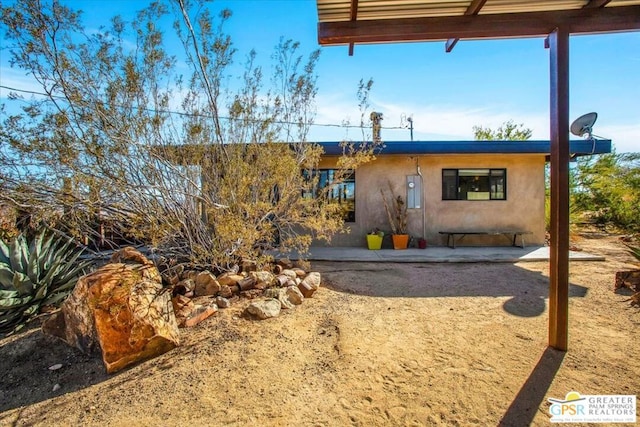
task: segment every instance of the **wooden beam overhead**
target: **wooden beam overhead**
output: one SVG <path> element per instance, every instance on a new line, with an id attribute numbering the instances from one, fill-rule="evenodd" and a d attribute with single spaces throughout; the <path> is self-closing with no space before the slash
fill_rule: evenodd
<path id="1" fill-rule="evenodd" d="M 471 4 L 468 7 L 464 14 L 466 16 L 477 15 L 484 5 L 487 0 L 473 0 Z M 451 38 L 447 40 L 445 45 L 445 49 L 447 53 L 451 52 L 459 40 L 459 38 Z"/>
<path id="2" fill-rule="evenodd" d="M 454 38 L 467 39 L 536 37 L 549 35 L 557 27 L 566 28 L 570 34 L 583 34 L 640 30 L 640 6 L 621 6 L 604 8 L 585 8 L 572 10 L 502 14 L 490 14 L 466 16 L 451 16 L 427 18 L 411 18 L 356 21 L 322 22 L 318 24 L 318 40 L 321 45 L 331 45 L 351 43 L 375 43 L 409 41 L 445 40 Z"/>
<path id="3" fill-rule="evenodd" d="M 610 0 L 591 0 L 583 7 L 586 8 L 601 8 L 605 6 L 612 1 Z"/>
<path id="4" fill-rule="evenodd" d="M 477 15 L 487 1 L 488 0 L 473 0 L 465 12 L 465 15 Z"/>
<path id="5" fill-rule="evenodd" d="M 354 22 L 357 20 L 358 4 L 358 0 L 351 0 L 350 15 L 350 21 Z M 349 56 L 353 56 L 354 50 L 354 43 L 352 42 L 350 43 L 349 44 L 349 49 L 348 54 Z"/>

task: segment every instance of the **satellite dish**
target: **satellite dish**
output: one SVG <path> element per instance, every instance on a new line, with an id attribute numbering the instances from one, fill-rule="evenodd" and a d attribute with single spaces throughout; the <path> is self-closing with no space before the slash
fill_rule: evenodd
<path id="1" fill-rule="evenodd" d="M 578 118 L 571 124 L 570 129 L 571 133 L 577 136 L 584 136 L 586 133 L 590 139 L 592 136 L 592 125 L 596 122 L 597 118 L 597 113 L 593 112 L 582 115 Z"/>

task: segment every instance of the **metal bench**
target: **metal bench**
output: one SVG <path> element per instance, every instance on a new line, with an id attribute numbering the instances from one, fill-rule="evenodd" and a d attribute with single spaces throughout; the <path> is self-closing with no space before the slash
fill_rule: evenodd
<path id="1" fill-rule="evenodd" d="M 508 238 L 512 242 L 512 246 L 519 246 L 523 248 L 525 247 L 524 235 L 531 234 L 533 233 L 531 231 L 511 230 L 457 230 L 453 231 L 450 230 L 446 231 L 440 231 L 438 234 L 447 235 L 447 245 L 455 250 L 456 244 L 456 236 L 461 236 L 458 242 L 460 242 L 467 235 L 502 235 Z M 518 236 L 520 239 L 520 245 L 516 244 Z"/>

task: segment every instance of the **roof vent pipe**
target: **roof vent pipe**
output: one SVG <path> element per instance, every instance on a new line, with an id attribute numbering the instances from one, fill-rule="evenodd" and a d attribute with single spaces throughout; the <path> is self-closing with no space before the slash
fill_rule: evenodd
<path id="1" fill-rule="evenodd" d="M 378 143 L 381 142 L 381 122 L 383 118 L 383 114 L 378 112 L 371 112 L 370 117 L 372 124 L 372 134 L 373 132 L 372 138 L 374 143 Z"/>

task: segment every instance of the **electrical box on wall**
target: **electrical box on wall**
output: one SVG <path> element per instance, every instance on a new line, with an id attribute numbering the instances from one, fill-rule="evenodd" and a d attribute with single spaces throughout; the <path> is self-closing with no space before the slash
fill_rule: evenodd
<path id="1" fill-rule="evenodd" d="M 418 175 L 409 175 L 406 177 L 407 181 L 406 189 L 407 187 L 407 208 L 412 209 L 417 209 L 421 208 L 421 197 L 422 193 L 421 182 L 421 177 Z"/>

